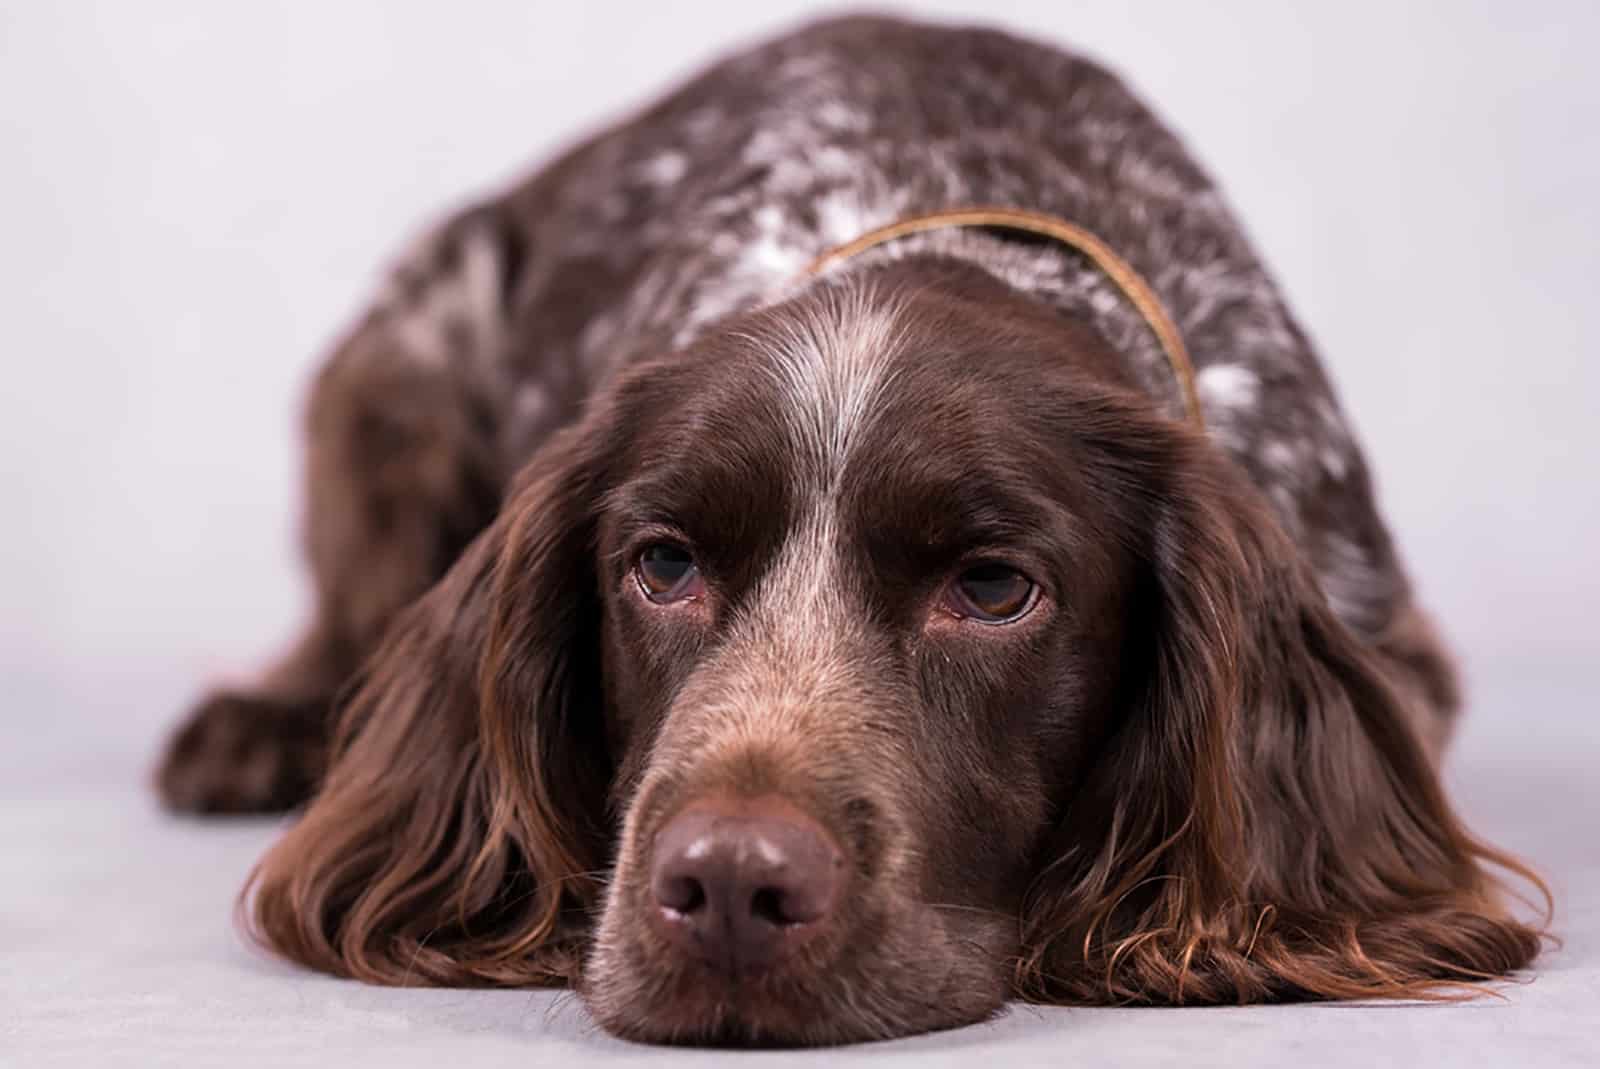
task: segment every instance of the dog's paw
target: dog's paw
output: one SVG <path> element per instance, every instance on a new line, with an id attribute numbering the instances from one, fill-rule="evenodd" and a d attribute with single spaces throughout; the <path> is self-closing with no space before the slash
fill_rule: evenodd
<path id="1" fill-rule="evenodd" d="M 206 814 L 274 813 L 291 809 L 309 799 L 321 778 L 326 761 L 327 735 L 325 708 L 243 694 L 222 693 L 203 702 L 170 740 L 157 772 L 156 783 L 162 800 L 173 811 Z"/>

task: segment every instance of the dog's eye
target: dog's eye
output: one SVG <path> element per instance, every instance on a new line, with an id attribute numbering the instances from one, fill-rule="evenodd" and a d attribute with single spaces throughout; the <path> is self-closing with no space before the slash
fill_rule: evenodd
<path id="1" fill-rule="evenodd" d="M 1024 574 L 1009 566 L 998 563 L 981 563 L 962 572 L 948 588 L 944 607 L 954 615 L 971 618 L 986 623 L 1002 623 L 1017 619 L 1031 609 L 1036 599 L 1037 585 Z"/>
<path id="2" fill-rule="evenodd" d="M 641 589 L 653 601 L 660 603 L 674 602 L 695 594 L 700 586 L 699 574 L 692 555 L 684 546 L 664 542 L 650 545 L 639 556 L 635 570 Z"/>

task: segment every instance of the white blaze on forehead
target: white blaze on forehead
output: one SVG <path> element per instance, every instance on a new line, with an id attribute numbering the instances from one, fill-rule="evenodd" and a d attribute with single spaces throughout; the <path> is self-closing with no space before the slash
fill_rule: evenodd
<path id="1" fill-rule="evenodd" d="M 892 383 L 905 336 L 900 302 L 861 284 L 824 285 L 751 341 L 760 347 L 759 357 L 772 372 L 778 393 L 779 423 L 770 431 L 789 438 L 792 525 L 751 601 L 749 609 L 801 675 L 828 662 L 827 650 L 849 618 L 841 598 L 843 581 L 839 500 L 842 483 L 864 435 L 881 410 L 887 387 Z"/>
<path id="2" fill-rule="evenodd" d="M 880 408 L 886 386 L 893 380 L 895 363 L 903 342 L 903 322 L 899 301 L 879 295 L 870 285 L 822 286 L 813 297 L 799 301 L 796 310 L 783 316 L 756 341 L 777 382 L 782 422 L 793 439 L 798 492 L 806 497 L 797 503 L 803 513 L 832 499 L 853 451 Z"/>

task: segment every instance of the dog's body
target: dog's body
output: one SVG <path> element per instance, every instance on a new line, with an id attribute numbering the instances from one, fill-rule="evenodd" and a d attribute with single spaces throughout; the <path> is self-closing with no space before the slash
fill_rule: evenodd
<path id="1" fill-rule="evenodd" d="M 587 953 L 591 1002 L 607 1025 L 636 1035 L 822 1040 L 886 1034 L 978 1018 L 1008 995 L 1172 1001 L 1411 992 L 1428 979 L 1503 972 L 1531 958 L 1534 937 L 1501 913 L 1432 776 L 1456 702 L 1452 670 L 1417 607 L 1377 511 L 1365 464 L 1315 357 L 1213 186 L 1176 141 L 1117 80 L 1086 60 L 997 33 L 854 18 L 823 23 L 723 62 L 641 115 L 577 147 L 509 193 L 463 212 L 421 242 L 321 375 L 312 401 L 308 548 L 320 596 L 317 626 L 256 693 L 214 698 L 176 740 L 161 776 L 170 803 L 196 810 L 276 809 L 303 802 L 323 775 L 335 697 L 382 642 L 349 709 L 330 780 L 304 822 L 265 864 L 257 910 L 265 939 L 300 960 L 369 979 L 500 983 L 572 978 Z M 673 937 L 639 921 L 663 823 L 711 797 L 723 810 L 767 797 L 855 863 L 859 905 L 833 903 L 837 925 L 792 954 L 844 987 L 837 1001 L 801 983 L 696 1001 L 706 980 L 673 957 Z M 856 573 L 889 574 L 905 547 L 842 573 L 841 544 L 938 543 L 949 517 L 994 511 L 958 492 L 922 506 L 906 486 L 956 486 L 987 463 L 983 486 L 1056 503 L 1031 513 L 1094 578 L 1037 585 L 997 657 L 1048 689 L 1014 694 L 974 663 L 942 682 L 917 658 L 978 656 L 960 611 L 924 617 L 896 600 L 923 581 L 914 566 L 878 595 Z M 1147 279 L 1180 327 L 1196 366 L 1207 440 L 1184 428 L 1179 382 L 1146 322 L 1103 272 L 1067 247 L 961 228 L 906 237 L 852 259 L 818 282 L 803 272 L 825 250 L 898 218 L 975 203 L 1048 212 L 1093 230 Z M 1197 720 L 1148 814 L 1104 795 L 1106 827 L 1083 831 L 1102 768 L 1160 703 L 1182 699 Z M 921 801 L 900 760 L 926 776 L 965 736 L 920 751 L 894 717 L 944 705 L 978 734 L 1019 732 L 1038 753 L 950 764 L 951 794 Z M 642 559 L 633 523 L 691 555 L 706 584 L 637 616 L 605 562 Z M 375 762 L 457 799 L 440 815 L 372 778 Z M 956 810 L 1000 825 L 975 842 L 920 822 Z M 1013 919 L 966 930 L 918 906 L 937 894 L 954 907 Z M 558 563 L 598 599 L 521 587 Z M 1306 823 L 1364 825 L 1354 862 Z M 581 919 L 600 897 L 594 868 L 610 867 L 612 892 L 597 937 Z M 410 765 L 399 761 L 427 722 L 456 724 Z M 1196 881 L 1181 917 L 1148 884 Z M 1197 786 L 1209 761 L 1223 780 L 1254 767 L 1269 783 Z M 559 770 L 538 767 L 575 738 L 596 752 Z M 1399 916 L 1414 891 L 1453 933 Z M 1192 836 L 1230 873 L 1175 861 Z M 889 973 L 921 964 L 943 979 L 917 992 Z M 1168 661 L 1157 646 L 1182 611 L 1195 618 Z M 556 612 L 560 626 L 513 617 L 512 598 Z M 1073 891 L 1040 892 L 1041 865 L 1076 878 Z M 542 643 L 564 646 L 518 670 L 503 658 Z M 595 701 L 552 697 L 593 674 Z M 1052 710 L 1033 726 L 998 727 L 1031 706 Z M 982 861 L 995 881 L 940 876 Z M 542 529 L 566 508 L 582 537 Z M 1253 836 L 1250 861 L 1224 857 L 1237 836 Z M 1215 691 L 1178 671 L 1197 656 Z M 1088 883 L 1123 897 L 1093 910 Z M 822 741 L 802 755 L 784 729 Z M 1132 842 L 1146 861 L 1113 862 Z"/>

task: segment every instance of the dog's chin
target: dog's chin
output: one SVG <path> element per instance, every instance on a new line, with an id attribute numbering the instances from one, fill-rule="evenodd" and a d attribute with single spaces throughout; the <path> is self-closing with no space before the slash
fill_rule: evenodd
<path id="1" fill-rule="evenodd" d="M 836 982 L 830 985 L 799 982 L 787 975 L 731 979 L 694 969 L 681 969 L 672 978 L 658 977 L 646 984 L 608 984 L 603 978 L 583 990 L 584 999 L 598 1023 L 608 1032 L 623 1039 L 650 1044 L 748 1048 L 824 1046 L 878 1041 L 963 1026 L 990 1018 L 1003 1008 L 1003 995 L 995 993 L 980 994 L 976 986 L 952 998 L 948 990 L 918 995 L 908 991 L 887 999 L 882 991 L 868 997 Z"/>
<path id="2" fill-rule="evenodd" d="M 979 937 L 967 943 L 972 952 L 963 955 L 931 932 L 914 954 L 906 954 L 918 941 L 911 925 L 886 942 L 894 945 L 863 954 L 859 943 L 825 958 L 794 959 L 761 973 L 731 976 L 653 944 L 647 935 L 619 937 L 603 925 L 579 989 L 595 1021 L 614 1036 L 642 1043 L 726 1047 L 808 1047 L 877 1041 L 958 1027 L 986 1020 L 1002 1010 L 1008 987 L 994 956 L 976 951 L 989 940 Z"/>

